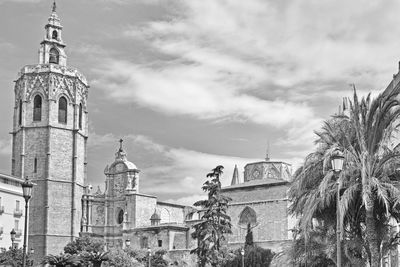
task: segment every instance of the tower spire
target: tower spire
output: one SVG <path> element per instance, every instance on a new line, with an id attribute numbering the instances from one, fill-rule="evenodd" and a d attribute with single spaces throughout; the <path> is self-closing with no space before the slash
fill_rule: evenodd
<path id="1" fill-rule="evenodd" d="M 235 163 L 235 166 L 232 178 L 231 185 L 234 185 L 239 184 L 239 175 L 237 166 Z"/>
<path id="2" fill-rule="evenodd" d="M 53 3 L 52 8 L 52 12 L 56 12 L 56 0 L 54 0 Z"/>

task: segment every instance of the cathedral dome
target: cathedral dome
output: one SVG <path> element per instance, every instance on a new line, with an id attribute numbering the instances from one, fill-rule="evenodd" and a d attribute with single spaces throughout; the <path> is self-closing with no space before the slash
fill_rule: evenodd
<path id="1" fill-rule="evenodd" d="M 161 220 L 160 216 L 156 213 L 156 210 L 152 215 L 150 219 L 151 220 Z"/>

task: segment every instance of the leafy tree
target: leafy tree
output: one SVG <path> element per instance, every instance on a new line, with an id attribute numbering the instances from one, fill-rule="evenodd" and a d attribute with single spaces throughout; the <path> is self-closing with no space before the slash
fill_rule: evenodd
<path id="1" fill-rule="evenodd" d="M 207 176 L 208 180 L 204 183 L 202 189 L 209 194 L 207 200 L 198 201 L 193 205 L 204 209 L 204 213 L 201 218 L 201 222 L 193 226 L 194 230 L 192 237 L 197 239 L 198 243 L 197 247 L 190 252 L 198 255 L 198 264 L 203 267 L 208 263 L 212 266 L 219 266 L 224 260 L 224 246 L 226 248 L 225 235 L 231 233 L 231 225 L 230 218 L 227 214 L 228 203 L 231 199 L 221 194 L 221 186 L 220 177 L 223 172 L 223 166 L 217 166 Z"/>
<path id="2" fill-rule="evenodd" d="M 143 265 L 133 258 L 129 256 L 130 255 L 123 250 L 121 249 L 111 249 L 109 252 L 108 257 L 108 261 L 103 264 L 106 267 L 143 267 Z"/>
<path id="3" fill-rule="evenodd" d="M 390 236 L 389 225 L 390 220 L 400 221 L 400 192 L 396 187 L 399 183 L 398 175 L 394 173 L 400 154 L 392 145 L 392 138 L 398 127 L 395 121 L 400 113 L 400 107 L 396 97 L 398 92 L 385 93 L 372 100 L 369 96 L 359 100 L 355 89 L 354 96 L 350 103 L 350 116 L 336 116 L 325 123 L 321 131 L 317 132 L 318 138 L 316 151 L 307 156 L 304 165 L 295 173 L 290 192 L 290 198 L 293 204 L 291 208 L 293 214 L 300 218 L 298 238 L 311 241 L 310 235 L 315 226 L 323 226 L 328 231 L 335 231 L 336 225 L 336 198 L 337 190 L 336 177 L 331 170 L 330 161 L 331 155 L 337 150 L 343 151 L 345 158 L 345 167 L 338 180 L 340 187 L 340 219 L 344 237 L 342 243 L 345 259 L 356 265 L 363 265 L 366 259 L 373 266 L 379 266 L 380 257 L 389 246 L 387 244 L 395 243 L 396 237 Z M 337 236 L 323 239 L 328 247 L 333 247 Z M 326 257 L 335 260 L 335 253 L 325 253 Z"/>
<path id="4" fill-rule="evenodd" d="M 55 265 L 56 267 L 71 266 L 78 266 L 81 262 L 80 258 L 76 255 L 66 254 L 68 253 L 64 254 L 56 255 L 51 255 L 45 256 L 45 257 L 42 263 L 45 264 Z"/>
<path id="5" fill-rule="evenodd" d="M 83 237 L 79 237 L 72 241 L 67 244 L 64 248 L 64 253 L 73 254 L 78 254 L 82 252 L 104 252 L 104 249 L 105 243 L 102 239 L 89 237 L 90 236 L 85 236 Z"/>
<path id="6" fill-rule="evenodd" d="M 251 227 L 251 225 L 252 224 L 248 223 L 247 228 L 247 233 L 245 239 L 245 245 L 248 246 L 253 246 L 253 235 Z"/>
<path id="7" fill-rule="evenodd" d="M 23 250 L 22 248 L 17 249 L 13 248 L 11 248 L 8 250 L 1 248 L 0 251 L 0 265 L 9 265 L 17 267 L 18 266 L 22 266 Z M 27 254 L 26 260 L 27 264 L 27 266 L 32 266 L 32 261 L 30 258 L 30 254 Z"/>

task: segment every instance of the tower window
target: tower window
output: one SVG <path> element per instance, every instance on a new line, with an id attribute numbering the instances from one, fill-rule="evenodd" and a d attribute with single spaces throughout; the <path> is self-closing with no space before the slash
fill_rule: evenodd
<path id="1" fill-rule="evenodd" d="M 34 168 L 33 172 L 36 173 L 37 173 L 37 158 L 35 158 L 34 161 Z"/>
<path id="2" fill-rule="evenodd" d="M 33 117 L 33 121 L 41 121 L 41 116 L 42 104 L 42 100 L 41 96 L 37 95 L 36 95 L 34 99 L 34 104 Z"/>
<path id="3" fill-rule="evenodd" d="M 158 247 L 162 247 L 162 240 L 158 240 Z"/>
<path id="4" fill-rule="evenodd" d="M 20 126 L 22 123 L 22 100 L 20 100 L 19 103 L 19 117 L 18 122 Z"/>
<path id="5" fill-rule="evenodd" d="M 65 97 L 61 97 L 59 100 L 58 115 L 58 119 L 59 123 L 67 123 L 67 99 L 66 101 Z"/>
<path id="6" fill-rule="evenodd" d="M 52 63 L 58 64 L 59 62 L 59 54 L 58 50 L 53 47 L 53 48 L 50 49 L 49 56 L 49 62 Z"/>
<path id="7" fill-rule="evenodd" d="M 53 30 L 52 35 L 52 39 L 53 39 L 57 40 L 58 38 L 58 32 L 55 30 Z"/>
<path id="8" fill-rule="evenodd" d="M 79 107 L 79 129 L 82 129 L 82 104 L 80 104 Z"/>

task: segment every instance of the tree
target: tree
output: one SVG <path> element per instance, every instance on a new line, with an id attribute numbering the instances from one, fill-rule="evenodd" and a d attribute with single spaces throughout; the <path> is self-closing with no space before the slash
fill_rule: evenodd
<path id="1" fill-rule="evenodd" d="M 17 267 L 18 266 L 22 266 L 23 250 L 22 248 L 17 249 L 15 248 L 11 248 L 8 250 L 1 248 L 0 251 L 0 265 L 9 265 Z M 26 263 L 27 261 L 27 266 L 32 266 L 32 262 L 30 258 L 30 254 L 27 254 Z"/>
<path id="2" fill-rule="evenodd" d="M 347 260 L 357 265 L 366 259 L 370 262 L 370 266 L 379 266 L 381 253 L 386 249 L 387 240 L 393 240 L 388 227 L 390 219 L 400 221 L 400 192 L 395 186 L 399 184 L 398 177 L 394 173 L 400 154 L 392 145 L 393 137 L 398 128 L 396 121 L 400 113 L 400 107 L 396 98 L 398 93 L 394 91 L 382 94 L 372 100 L 369 95 L 359 101 L 355 88 L 353 98 L 350 102 L 350 116 L 336 116 L 324 124 L 322 131 L 318 132 L 317 150 L 306 158 L 304 165 L 296 173 L 290 191 L 290 198 L 293 204 L 291 208 L 294 215 L 300 217 L 299 232 L 304 236 L 305 240 L 309 240 L 310 229 L 320 224 L 334 230 L 336 226 L 336 205 L 335 201 L 337 189 L 336 178 L 331 170 L 330 159 L 333 152 L 339 150 L 344 153 L 346 165 L 339 178 L 341 200 L 340 205 L 341 222 L 344 238 L 342 243 Z M 327 242 L 334 243 L 337 238 L 333 238 Z"/>
<path id="3" fill-rule="evenodd" d="M 223 166 L 217 166 L 206 176 L 211 180 L 207 180 L 203 185 L 202 190 L 208 193 L 208 199 L 195 202 L 194 206 L 200 207 L 204 209 L 204 213 L 201 218 L 201 222 L 193 226 L 194 230 L 192 237 L 197 239 L 198 243 L 197 247 L 190 252 L 198 255 L 198 264 L 203 267 L 208 263 L 212 266 L 219 266 L 224 260 L 224 251 L 223 247 L 226 247 L 225 240 L 226 240 L 225 235 L 231 233 L 231 225 L 230 218 L 227 214 L 228 203 L 231 199 L 221 194 L 221 186 L 220 177 L 223 172 Z"/>
<path id="4" fill-rule="evenodd" d="M 79 237 L 72 241 L 67 244 L 64 248 L 64 253 L 73 254 L 78 254 L 82 252 L 104 252 L 104 249 L 105 243 L 102 239 L 89 237 L 90 236 L 85 236 L 83 237 Z"/>
<path id="5" fill-rule="evenodd" d="M 245 260 L 245 267 L 269 267 L 274 256 L 274 254 L 271 250 L 262 248 L 255 245 L 251 246 L 247 246 L 245 249 L 244 262 Z M 221 266 L 228 267 L 242 267 L 242 260 L 241 249 L 238 249 L 233 252 L 234 256 L 232 259 L 230 259 L 224 264 Z"/>
<path id="6" fill-rule="evenodd" d="M 245 245 L 248 246 L 253 246 L 253 235 L 251 227 L 251 225 L 252 224 L 248 223 L 247 228 L 247 233 L 245 239 Z"/>
<path id="7" fill-rule="evenodd" d="M 130 257 L 128 253 L 121 249 L 111 249 L 109 252 L 108 257 L 108 261 L 103 264 L 106 267 L 143 267 L 143 265 L 134 259 L 135 258 Z"/>
<path id="8" fill-rule="evenodd" d="M 79 255 L 83 262 L 88 263 L 90 263 L 89 262 L 93 264 L 93 267 L 101 267 L 102 262 L 105 262 L 109 260 L 108 253 L 109 252 L 89 252 L 83 251 L 85 252 L 81 252 Z"/>
<path id="9" fill-rule="evenodd" d="M 42 263 L 45 264 L 55 265 L 56 267 L 71 266 L 78 266 L 81 262 L 80 258 L 76 255 L 66 254 L 68 253 L 64 254 L 56 255 L 51 255 L 45 256 L 45 257 Z"/>

